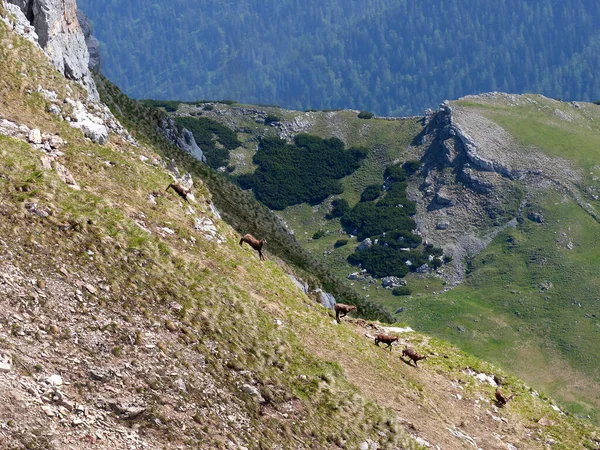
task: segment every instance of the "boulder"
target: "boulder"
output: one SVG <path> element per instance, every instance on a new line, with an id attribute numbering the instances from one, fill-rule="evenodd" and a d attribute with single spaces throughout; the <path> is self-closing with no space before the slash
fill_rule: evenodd
<path id="1" fill-rule="evenodd" d="M 317 301 L 322 305 L 329 309 L 333 310 L 336 303 L 336 299 L 333 295 L 323 291 L 320 289 L 316 289 L 314 292 L 317 298 Z"/>
<path id="2" fill-rule="evenodd" d="M 108 129 L 103 125 L 94 122 L 88 119 L 84 119 L 80 124 L 80 128 L 86 137 L 99 144 L 104 144 L 108 137 Z"/>
<path id="3" fill-rule="evenodd" d="M 539 223 L 544 223 L 544 218 L 542 214 L 540 213 L 534 212 L 532 212 L 527 215 L 528 219 L 534 222 Z"/>
<path id="4" fill-rule="evenodd" d="M 416 272 L 419 273 L 427 273 L 431 272 L 431 269 L 427 263 L 425 263 L 416 269 Z"/>
<path id="5" fill-rule="evenodd" d="M 41 133 L 39 129 L 31 129 L 28 135 L 28 141 L 33 144 L 41 144 L 42 142 L 42 137 Z"/>
<path id="6" fill-rule="evenodd" d="M 356 250 L 358 251 L 362 251 L 367 249 L 370 248 L 373 244 L 370 238 L 367 238 L 361 242 L 357 247 Z"/>
<path id="7" fill-rule="evenodd" d="M 288 274 L 289 277 L 294 283 L 303 293 L 308 294 L 308 286 L 306 282 L 295 277 L 294 275 Z"/>

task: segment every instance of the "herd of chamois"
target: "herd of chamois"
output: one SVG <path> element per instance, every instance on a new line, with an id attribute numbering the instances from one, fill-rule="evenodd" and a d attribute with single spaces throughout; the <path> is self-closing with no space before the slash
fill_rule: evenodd
<path id="1" fill-rule="evenodd" d="M 268 242 L 264 238 L 259 240 L 250 234 L 246 234 L 239 240 L 239 245 L 243 247 L 243 243 L 247 243 L 251 247 L 258 252 L 259 258 L 262 261 L 266 260 L 262 252 L 262 247 Z M 353 311 L 357 311 L 356 305 L 349 305 L 337 302 L 334 306 L 336 320 L 339 324 L 342 318 Z M 391 352 L 393 344 L 398 341 L 398 337 L 394 335 L 383 332 L 378 332 L 375 337 L 375 343 L 378 347 L 380 343 L 385 343 Z M 408 364 L 412 362 L 418 367 L 417 361 L 428 359 L 426 355 L 422 355 L 417 352 L 411 347 L 406 346 L 402 351 L 402 358 L 407 357 L 409 361 Z M 191 190 L 183 186 L 176 181 L 168 185 L 167 190 L 171 188 L 180 196 L 187 201 Z M 501 407 L 507 404 L 513 397 L 513 395 L 507 396 L 497 387 L 495 394 L 497 405 Z"/>

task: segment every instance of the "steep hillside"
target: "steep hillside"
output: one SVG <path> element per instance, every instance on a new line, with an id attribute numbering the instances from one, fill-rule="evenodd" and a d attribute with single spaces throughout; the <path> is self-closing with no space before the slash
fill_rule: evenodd
<path id="1" fill-rule="evenodd" d="M 420 114 L 425 108 L 435 106 L 441 99 L 497 90 L 512 92 L 539 92 L 552 97 L 592 101 L 600 98 L 597 55 L 600 41 L 596 24 L 600 18 L 600 7 L 597 2 L 579 0 L 498 0 L 490 3 L 473 0 L 432 0 L 425 2 L 410 0 L 338 0 L 325 3 L 315 0 L 265 0 L 261 2 L 238 1 L 234 4 L 214 0 L 199 2 L 156 0 L 109 0 L 105 1 L 81 0 L 79 6 L 92 18 L 104 55 L 104 69 L 107 76 L 134 98 L 187 99 L 233 99 L 247 103 L 274 104 L 292 109 L 325 108 L 366 109 L 384 115 Z"/>
<path id="2" fill-rule="evenodd" d="M 428 111 L 424 117 L 392 120 L 357 118 L 357 111 L 299 112 L 273 108 L 213 103 L 179 104 L 175 116 L 210 117 L 236 130 L 243 146 L 231 151 L 227 170 L 235 176 L 255 171 L 252 156 L 261 137 L 272 135 L 290 138 L 301 132 L 340 139 L 348 146 L 364 146 L 370 151 L 361 168 L 341 181 L 345 191 L 316 205 L 298 204 L 278 212 L 298 241 L 369 301 L 385 306 L 399 320 L 450 340 L 521 375 L 531 383 L 559 397 L 572 411 L 598 420 L 599 334 L 597 288 L 598 176 L 597 162 L 599 106 L 587 103 L 567 103 L 533 95 L 485 94 L 443 104 L 438 112 Z M 355 206 L 369 184 L 382 185 L 384 170 L 393 163 L 419 159 L 422 165 L 408 180 L 409 197 L 417 202 L 416 227 L 423 239 L 442 248 L 454 261 L 428 274 L 408 274 L 405 287 L 394 289 L 405 281 L 372 278 L 347 262 L 359 241 L 340 225 L 340 218 L 329 218 L 333 202 L 342 199 Z M 370 240 L 386 243 L 383 235 L 372 235 Z M 264 123 L 269 115 L 280 120 L 268 125 Z"/>
<path id="3" fill-rule="evenodd" d="M 154 138 L 131 127 L 132 137 L 103 106 L 89 99 L 85 90 L 56 72 L 39 48 L 14 34 L 0 21 L 0 273 L 0 400 L 0 441 L 2 448 L 299 448 L 457 448 L 559 448 L 598 447 L 599 430 L 567 414 L 515 378 L 444 343 L 410 331 L 393 330 L 429 358 L 415 367 L 399 357 L 399 350 L 389 351 L 374 345 L 372 336 L 380 325 L 353 318 L 336 325 L 328 311 L 303 294 L 287 275 L 292 269 L 272 258 L 261 263 L 252 250 L 238 246 L 239 235 L 215 214 L 207 184 L 193 175 L 193 200 L 185 203 L 175 192 L 163 190 L 173 179 L 163 152 L 172 150 L 152 144 Z M 111 126 L 106 140 L 74 127 L 84 109 L 89 120 Z M 516 396 L 504 407 L 495 406 L 493 374 L 503 381 L 503 390 Z M 187 170 L 185 155 L 180 154 L 180 169 Z"/>

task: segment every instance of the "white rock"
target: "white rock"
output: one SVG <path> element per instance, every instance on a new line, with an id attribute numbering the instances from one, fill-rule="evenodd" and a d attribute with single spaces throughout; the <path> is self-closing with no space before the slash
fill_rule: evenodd
<path id="1" fill-rule="evenodd" d="M 80 123 L 80 127 L 85 136 L 97 143 L 101 145 L 105 143 L 108 137 L 108 132 L 107 128 L 103 125 L 96 123 L 89 119 L 85 119 Z"/>
<path id="2" fill-rule="evenodd" d="M 42 138 L 41 133 L 39 129 L 31 129 L 28 136 L 28 141 L 33 144 L 41 144 L 42 142 Z"/>
<path id="3" fill-rule="evenodd" d="M 7 373 L 11 371 L 11 362 L 10 358 L 6 355 L 1 355 L 0 353 L 0 373 Z"/>
<path id="4" fill-rule="evenodd" d="M 47 381 L 48 383 L 53 385 L 54 386 L 60 386 L 63 384 L 63 380 L 61 376 L 56 374 L 51 376 L 47 379 Z"/>

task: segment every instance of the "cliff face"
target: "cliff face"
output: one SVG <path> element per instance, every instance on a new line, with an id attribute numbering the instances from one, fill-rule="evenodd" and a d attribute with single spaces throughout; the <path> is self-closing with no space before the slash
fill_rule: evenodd
<path id="1" fill-rule="evenodd" d="M 17 6 L 24 16 L 17 15 L 18 20 L 23 27 L 23 19 L 34 29 L 37 36 L 37 41 L 47 54 L 54 66 L 68 78 L 79 81 L 87 89 L 91 99 L 98 100 L 98 94 L 88 67 L 89 55 L 84 34 L 77 17 L 77 6 L 75 0 L 7 0 L 6 3 Z M 14 8 L 9 8 L 14 12 Z"/>
<path id="2" fill-rule="evenodd" d="M 100 49 L 100 43 L 93 33 L 93 27 L 91 22 L 82 10 L 78 9 L 77 12 L 77 18 L 84 34 L 85 39 L 89 55 L 89 68 L 97 72 L 101 72 L 102 66 L 102 61 Z"/>

